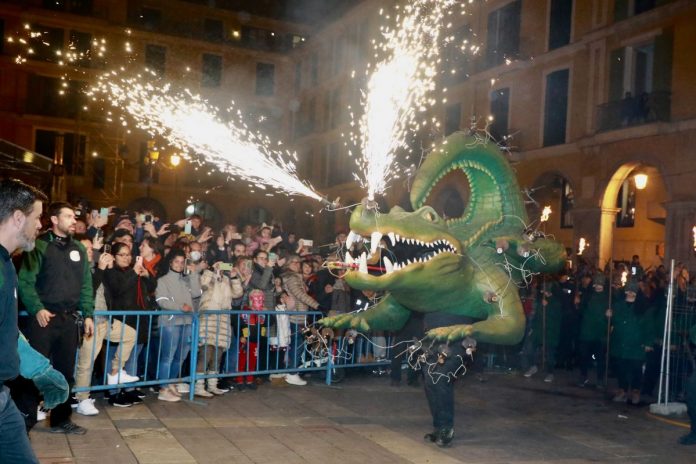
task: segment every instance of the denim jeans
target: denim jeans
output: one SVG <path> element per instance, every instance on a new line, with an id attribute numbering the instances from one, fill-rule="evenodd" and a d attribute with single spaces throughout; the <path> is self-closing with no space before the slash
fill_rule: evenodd
<path id="1" fill-rule="evenodd" d="M 10 396 L 9 389 L 5 386 L 0 384 L 0 462 L 6 463 L 37 464 L 39 463 L 31 447 L 25 425 L 25 421 Z"/>
<path id="2" fill-rule="evenodd" d="M 176 379 L 180 377 L 182 362 L 186 359 L 191 347 L 192 324 L 185 324 L 184 325 L 164 326 L 160 327 L 160 350 L 158 376 L 158 380 Z"/>
<path id="3" fill-rule="evenodd" d="M 304 324 L 300 324 L 290 323 L 291 331 L 291 341 L 288 350 L 288 368 L 298 368 L 303 364 L 303 360 L 305 349 L 305 341 L 301 330 L 304 328 Z"/>

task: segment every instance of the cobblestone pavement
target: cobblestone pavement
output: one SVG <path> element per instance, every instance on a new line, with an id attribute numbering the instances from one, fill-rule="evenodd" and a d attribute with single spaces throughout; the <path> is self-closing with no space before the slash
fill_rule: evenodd
<path id="1" fill-rule="evenodd" d="M 264 384 L 256 391 L 233 392 L 221 397 L 193 402 L 163 403 L 150 394 L 143 405 L 120 409 L 108 406 L 103 399 L 97 399 L 98 416 L 86 417 L 75 414 L 74 421 L 90 429 L 84 437 L 49 434 L 44 424 L 37 425 L 31 435 L 33 445 L 42 463 L 306 463 L 464 463 L 499 464 L 558 463 L 569 464 L 592 463 L 696 463 L 696 447 L 677 446 L 676 441 L 687 429 L 649 415 L 647 405 L 636 407 L 611 403 L 600 390 L 574 387 L 571 373 L 558 373 L 554 383 L 546 384 L 539 378 L 525 379 L 518 375 L 488 373 L 484 383 L 471 374 L 457 384 L 456 437 L 450 448 L 442 449 L 423 441 L 423 433 L 430 431 L 430 418 L 422 388 L 389 386 L 389 378 L 350 375 L 341 384 L 330 387 L 316 381 L 303 388 L 282 383 Z"/>

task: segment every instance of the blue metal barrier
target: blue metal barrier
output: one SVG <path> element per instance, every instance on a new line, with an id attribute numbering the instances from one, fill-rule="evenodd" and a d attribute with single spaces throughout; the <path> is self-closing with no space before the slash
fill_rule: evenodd
<path id="1" fill-rule="evenodd" d="M 147 311 L 110 310 L 94 312 L 95 332 L 91 338 L 85 338 L 76 355 L 74 393 L 185 383 L 189 385 L 189 400 L 193 399 L 197 381 L 213 378 L 235 378 L 237 382 L 244 382 L 244 378 L 262 375 L 325 371 L 326 384 L 331 383 L 339 369 L 388 365 L 389 350 L 385 349 L 383 358 L 369 358 L 369 336 L 352 331 L 354 335 L 333 337 L 329 331 L 322 331 L 318 321 L 323 315 L 319 312 L 228 310 L 210 310 L 191 312 L 161 310 Z M 158 322 L 160 317 L 172 317 L 183 316 L 190 321 L 191 331 L 190 340 L 180 339 L 178 348 L 182 353 L 189 344 L 190 362 L 180 359 L 176 377 L 160 375 L 160 360 L 162 353 L 162 339 Z M 271 345 L 271 339 L 278 339 L 276 316 L 305 317 L 305 324 L 289 324 L 296 329 L 290 333 L 290 344 L 286 346 Z M 215 372 L 198 372 L 199 350 L 212 343 L 213 347 Z M 128 374 L 140 377 L 137 382 L 108 384 L 108 374 L 113 365 L 118 366 L 118 371 L 130 367 Z M 147 340 L 138 351 L 137 334 L 143 323 L 147 325 Z M 98 354 L 104 352 L 104 372 L 96 378 L 94 370 Z M 128 359 L 123 359 L 124 340 L 133 338 L 134 331 L 134 345 Z M 221 343 L 223 328 L 220 324 L 230 324 L 224 327 L 229 337 L 226 344 Z M 203 349 L 203 366 L 208 365 L 208 349 Z M 81 352 L 83 356 L 89 355 L 89 364 L 80 359 Z M 240 344 L 240 337 L 246 338 L 246 348 Z M 257 323 L 247 324 L 255 315 Z M 215 334 L 208 333 L 211 326 L 215 328 Z M 215 323 L 209 324 L 211 317 L 217 319 Z M 296 333 L 306 327 L 307 333 Z M 276 358 L 271 366 L 271 353 Z M 240 348 L 246 349 L 240 358 Z M 239 360 L 246 366 L 240 369 Z M 122 322 L 126 320 L 129 316 L 129 325 Z M 201 340 L 209 342 L 200 346 Z M 277 333 L 271 338 L 272 329 Z M 250 349 L 255 344 L 254 354 Z M 129 359 L 135 352 L 136 358 Z M 24 312 L 19 316 L 29 316 Z"/>

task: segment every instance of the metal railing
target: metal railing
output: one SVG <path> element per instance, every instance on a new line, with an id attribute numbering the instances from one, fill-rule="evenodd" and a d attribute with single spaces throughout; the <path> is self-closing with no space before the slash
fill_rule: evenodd
<path id="1" fill-rule="evenodd" d="M 634 96 L 629 96 L 620 100 L 608 102 L 597 107 L 597 130 L 600 132 L 634 126 L 646 124 L 658 121 L 670 121 L 671 107 L 671 92 L 652 92 Z"/>
<path id="2" fill-rule="evenodd" d="M 331 329 L 324 329 L 317 323 L 323 314 L 318 312 L 227 310 L 211 310 L 188 312 L 159 310 L 149 311 L 110 310 L 94 312 L 95 330 L 92 336 L 83 340 L 76 353 L 74 393 L 186 383 L 190 388 L 189 399 L 193 399 L 197 380 L 213 378 L 230 378 L 243 381 L 244 377 L 291 373 L 324 372 L 327 385 L 342 378 L 346 368 L 389 365 L 390 352 L 386 338 L 380 343 L 373 343 L 368 335 L 352 331 L 346 336 L 335 336 Z M 173 348 L 162 347 L 169 323 L 176 317 L 179 323 L 181 338 L 176 342 L 175 353 L 165 352 Z M 296 320 L 304 317 L 306 322 L 298 324 L 291 322 L 288 343 L 278 343 L 278 316 L 288 316 Z M 139 377 L 138 381 L 109 384 L 108 380 L 110 367 L 112 372 L 124 369 L 130 375 Z M 177 363 L 169 373 L 161 373 L 163 357 Z M 145 332 L 144 343 L 138 343 L 138 332 Z M 196 367 L 212 365 L 215 369 L 201 371 Z M 212 349 L 200 349 L 210 345 Z"/>

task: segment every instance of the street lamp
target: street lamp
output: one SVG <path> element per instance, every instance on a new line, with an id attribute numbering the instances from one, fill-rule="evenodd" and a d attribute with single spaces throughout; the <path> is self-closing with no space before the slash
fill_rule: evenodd
<path id="1" fill-rule="evenodd" d="M 180 155 L 175 153 L 170 156 L 170 162 L 171 166 L 175 168 L 178 167 L 181 162 L 181 157 Z"/>
<path id="2" fill-rule="evenodd" d="M 638 173 L 634 175 L 634 179 L 635 185 L 638 190 L 642 190 L 646 188 L 648 180 L 648 178 L 647 174 L 643 173 Z"/>

